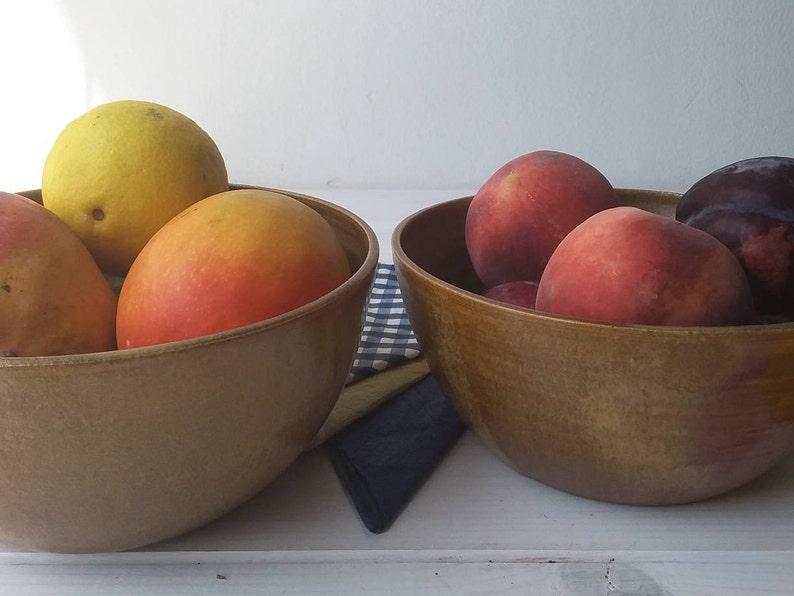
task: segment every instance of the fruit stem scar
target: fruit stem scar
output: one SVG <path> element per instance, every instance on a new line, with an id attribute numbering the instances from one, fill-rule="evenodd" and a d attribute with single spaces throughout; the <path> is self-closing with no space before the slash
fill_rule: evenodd
<path id="1" fill-rule="evenodd" d="M 91 214 L 94 220 L 98 221 L 102 221 L 104 219 L 105 215 L 104 211 L 102 209 L 96 208 L 94 208 Z"/>

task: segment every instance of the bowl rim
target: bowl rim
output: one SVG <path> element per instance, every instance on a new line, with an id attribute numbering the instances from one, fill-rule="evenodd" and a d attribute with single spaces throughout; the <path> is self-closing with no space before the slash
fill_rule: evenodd
<path id="1" fill-rule="evenodd" d="M 356 288 L 374 273 L 379 257 L 379 246 L 376 234 L 366 221 L 351 211 L 332 202 L 312 196 L 282 189 L 242 184 L 229 184 L 229 190 L 263 190 L 278 193 L 320 205 L 343 216 L 357 226 L 364 234 L 367 240 L 367 253 L 362 263 L 345 282 L 322 296 L 297 308 L 277 316 L 240 327 L 202 336 L 155 345 L 131 348 L 116 349 L 99 352 L 41 356 L 24 356 L 0 357 L 0 369 L 11 368 L 37 368 L 70 365 L 94 365 L 109 362 L 117 362 L 152 358 L 173 352 L 184 352 L 206 346 L 223 343 L 285 325 L 296 319 L 303 317 L 320 310 L 328 304 L 354 292 Z M 17 192 L 21 194 L 39 192 L 39 189 Z"/>
<path id="2" fill-rule="evenodd" d="M 399 267 L 404 267 L 418 277 L 424 277 L 447 292 L 458 295 L 477 304 L 488 304 L 501 310 L 522 314 L 531 319 L 538 319 L 544 322 L 597 331 L 614 330 L 625 333 L 660 334 L 679 336 L 708 335 L 771 335 L 790 334 L 794 329 L 794 321 L 786 322 L 742 325 L 704 326 L 674 326 L 610 323 L 594 321 L 580 318 L 552 314 L 502 302 L 482 296 L 436 277 L 421 267 L 408 256 L 402 245 L 402 237 L 405 231 L 413 222 L 429 213 L 454 203 L 472 200 L 475 195 L 468 195 L 439 202 L 421 209 L 406 217 L 394 228 L 391 238 L 391 246 L 395 264 L 399 275 Z M 645 195 L 658 194 L 662 198 L 680 197 L 681 193 L 670 191 L 648 189 L 616 187 L 618 193 L 637 193 Z"/>

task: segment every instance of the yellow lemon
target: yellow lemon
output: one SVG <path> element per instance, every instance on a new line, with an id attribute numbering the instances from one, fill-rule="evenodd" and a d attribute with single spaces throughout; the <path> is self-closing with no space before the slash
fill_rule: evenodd
<path id="1" fill-rule="evenodd" d="M 42 180 L 43 204 L 69 225 L 83 241 L 103 271 L 113 275 L 124 275 L 139 252 L 154 233 L 173 217 L 194 203 L 208 196 L 228 190 L 228 176 L 223 158 L 212 138 L 190 118 L 166 106 L 138 100 L 123 100 L 104 104 L 90 110 L 68 124 L 57 138 L 45 162 Z"/>

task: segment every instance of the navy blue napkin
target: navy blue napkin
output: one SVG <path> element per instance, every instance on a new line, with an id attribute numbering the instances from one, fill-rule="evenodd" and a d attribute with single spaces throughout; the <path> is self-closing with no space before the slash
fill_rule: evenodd
<path id="1" fill-rule="evenodd" d="M 373 533 L 380 533 L 388 529 L 465 429 L 463 422 L 447 400 L 434 377 L 429 374 L 328 440 L 327 452 L 338 477 L 366 528 Z M 421 353 L 407 318 L 393 266 L 379 265 L 369 302 L 361 344 L 351 374 L 352 382 L 406 362 Z"/>
<path id="2" fill-rule="evenodd" d="M 388 529 L 440 461 L 464 431 L 464 425 L 441 391 L 434 377 L 428 375 L 388 402 L 364 417 L 330 440 L 328 450 L 331 461 L 338 476 L 366 528 L 372 533 L 380 533 Z"/>

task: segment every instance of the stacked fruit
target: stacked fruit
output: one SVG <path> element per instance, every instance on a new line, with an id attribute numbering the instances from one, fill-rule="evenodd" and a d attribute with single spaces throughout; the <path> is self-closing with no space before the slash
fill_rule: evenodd
<path id="1" fill-rule="evenodd" d="M 493 299 L 554 314 L 601 322 L 655 325 L 738 325 L 792 320 L 794 313 L 794 158 L 764 157 L 747 159 L 716 170 L 693 185 L 678 202 L 674 219 L 622 204 L 609 181 L 593 166 L 571 155 L 552 151 L 540 151 L 518 157 L 495 172 L 473 198 L 466 218 L 466 242 L 472 264 L 486 288 L 482 294 Z"/>
<path id="2" fill-rule="evenodd" d="M 6 356 L 35 356 L 93 352 L 150 345 L 195 337 L 246 325 L 293 310 L 333 290 L 351 275 L 344 249 L 327 221 L 299 200 L 283 194 L 259 189 L 230 189 L 224 160 L 214 141 L 195 122 L 171 108 L 150 102 L 127 100 L 98 105 L 67 125 L 57 138 L 44 164 L 41 193 L 43 206 L 18 194 L 0 193 L 0 351 Z M 114 280 L 122 282 L 117 295 L 112 288 Z"/>

